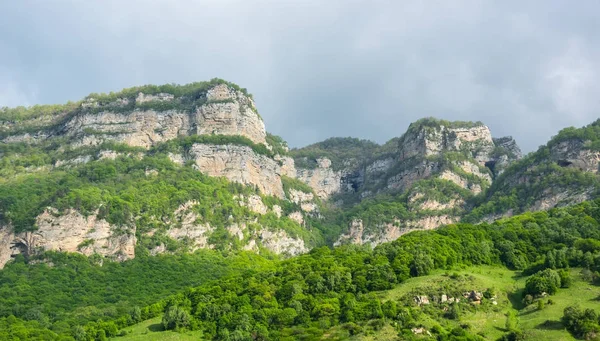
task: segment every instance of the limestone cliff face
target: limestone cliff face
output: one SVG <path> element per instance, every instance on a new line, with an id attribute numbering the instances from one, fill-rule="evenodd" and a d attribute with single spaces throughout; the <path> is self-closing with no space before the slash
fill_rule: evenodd
<path id="1" fill-rule="evenodd" d="M 225 85 L 218 85 L 207 91 L 206 95 L 208 103 L 199 107 L 195 113 L 194 118 L 194 124 L 196 128 L 194 133 L 199 135 L 206 134 L 237 135 L 246 136 L 255 143 L 260 144 L 266 144 L 266 133 L 264 123 L 257 113 L 253 100 L 239 91 L 237 91 Z"/>
<path id="2" fill-rule="evenodd" d="M 404 135 L 394 143 L 398 145 L 394 148 L 387 147 L 387 151 L 380 158 L 370 159 L 361 169 L 345 173 L 345 177 L 352 173 L 361 178 L 353 183 L 360 200 L 378 195 L 379 193 L 404 194 L 399 200 L 407 200 L 406 209 L 418 218 L 402 219 L 392 216 L 386 218 L 395 223 L 366 226 L 357 218 L 349 222 L 348 229 L 337 241 L 338 244 L 347 243 L 367 243 L 376 244 L 392 240 L 412 230 L 430 229 L 459 221 L 468 199 L 480 194 L 490 186 L 495 176 L 493 166 L 498 166 L 495 171 L 506 166 L 522 156 L 512 137 L 493 139 L 488 127 L 479 123 L 449 122 L 430 119 L 425 119 L 412 124 Z M 450 193 L 441 193 L 435 189 L 437 185 L 425 185 L 425 192 L 420 181 L 438 179 L 455 185 L 468 191 L 456 190 L 454 195 Z"/>
<path id="3" fill-rule="evenodd" d="M 331 161 L 327 158 L 321 158 L 317 160 L 318 162 L 318 167 L 314 169 L 305 169 L 299 168 L 296 170 L 297 174 L 297 178 L 308 184 L 321 199 L 326 199 L 331 195 L 340 191 L 342 174 L 338 171 L 334 171 L 331 167 Z"/>
<path id="4" fill-rule="evenodd" d="M 342 234 L 338 240 L 333 244 L 336 246 L 347 244 L 369 244 L 373 247 L 377 245 L 395 240 L 407 233 L 418 230 L 429 230 L 434 229 L 442 225 L 447 225 L 457 222 L 459 218 L 446 215 L 434 215 L 404 222 L 397 220 L 392 223 L 378 225 L 374 228 L 366 230 L 362 220 L 358 219 L 352 220 L 346 233 Z"/>
<path id="5" fill-rule="evenodd" d="M 260 252 L 261 247 L 277 254 L 288 255 L 297 255 L 309 251 L 304 241 L 300 238 L 291 236 L 284 230 L 273 230 L 266 226 L 260 226 L 250 229 L 246 223 L 231 223 L 226 229 L 231 236 L 239 240 L 245 250 Z M 165 235 L 177 241 L 185 244 L 188 251 L 194 251 L 198 249 L 216 247 L 208 241 L 211 234 L 216 229 L 209 224 L 200 222 L 202 218 L 192 210 L 198 203 L 193 200 L 182 205 L 174 212 L 175 220 L 166 231 Z M 238 198 L 240 205 L 245 206 L 259 214 L 267 214 L 272 211 L 262 202 L 260 196 L 253 195 L 251 196 Z M 163 244 L 151 250 L 152 255 L 169 252 Z M 272 212 L 276 214 L 281 208 L 273 207 Z M 154 235 L 157 231 L 150 231 L 146 235 Z"/>
<path id="6" fill-rule="evenodd" d="M 255 153 L 251 148 L 246 146 L 224 145 L 194 144 L 189 151 L 189 159 L 193 160 L 200 171 L 210 176 L 221 177 L 225 177 L 231 181 L 238 182 L 243 184 L 257 186 L 262 193 L 275 196 L 281 198 L 285 197 L 281 180 L 281 167 L 276 161 L 266 156 Z"/>
<path id="7" fill-rule="evenodd" d="M 406 133 L 394 142 L 396 146 L 387 150 L 381 157 L 374 158 L 370 155 L 364 155 L 362 160 L 353 159 L 345 163 L 345 167 L 335 172 L 331 167 L 331 162 L 326 158 L 318 158 L 318 166 L 313 169 L 296 169 L 297 177 L 311 186 L 321 198 L 327 198 L 338 193 L 358 193 L 362 199 L 383 191 L 407 191 L 416 181 L 436 176 L 454 182 L 476 194 L 484 189 L 481 184 L 473 184 L 464 178 L 473 174 L 488 186 L 492 181 L 492 172 L 486 169 L 497 165 L 497 169 L 502 169 L 522 156 L 512 137 L 493 139 L 488 127 L 482 124 L 445 122 L 432 119 L 424 119 L 411 125 Z M 450 153 L 462 155 L 462 159 L 449 162 L 445 156 Z M 462 170 L 461 174 L 455 174 L 454 169 Z"/>
<path id="8" fill-rule="evenodd" d="M 94 214 L 86 216 L 72 209 L 62 212 L 49 208 L 36 218 L 37 231 L 14 233 L 10 226 L 0 226 L 0 269 L 16 255 L 34 256 L 44 251 L 77 252 L 88 256 L 95 254 L 118 261 L 122 261 L 134 258 L 137 239 L 135 224 L 129 228 L 118 228 L 99 218 Z M 238 238 L 245 250 L 253 250 L 259 252 L 261 248 L 277 254 L 296 255 L 307 252 L 308 248 L 302 238 L 292 236 L 285 231 L 259 225 L 256 221 L 249 220 L 254 226 L 250 229 L 246 223 L 232 223 L 226 228 L 233 238 Z M 203 222 L 201 216 L 193 210 L 198 201 L 190 201 L 180 206 L 173 214 L 174 220 L 168 223 L 168 228 L 162 231 L 154 230 L 142 232 L 142 237 L 151 237 L 159 233 L 178 242 L 190 252 L 203 248 L 214 248 L 209 239 L 216 227 Z M 281 218 L 281 208 L 275 205 L 271 210 L 266 206 L 258 195 L 239 198 L 240 204 L 261 215 L 272 212 Z M 153 255 L 170 252 L 163 243 L 150 250 Z M 301 220 L 303 216 L 300 212 L 292 212 L 288 218 L 294 220 L 298 213 Z M 308 200 L 307 196 L 302 199 Z"/>
<path id="9" fill-rule="evenodd" d="M 3 142 L 23 142 L 34 143 L 60 136 L 70 137 L 72 147 L 97 145 L 108 140 L 133 146 L 148 148 L 153 145 L 182 136 L 210 134 L 227 135 L 241 135 L 258 144 L 266 144 L 266 133 L 264 123 L 258 114 L 253 101 L 250 97 L 226 84 L 217 84 L 203 92 L 195 94 L 198 105 L 184 105 L 192 100 L 187 97 L 176 97 L 168 93 L 148 94 L 141 92 L 134 98 L 121 98 L 109 103 L 100 103 L 92 97 L 83 101 L 79 109 L 67 114 L 57 115 L 51 119 L 27 121 L 20 126 L 39 127 L 39 131 L 22 133 L 13 125 L 8 125 L 6 131 L 15 130 L 14 134 L 8 133 Z"/>
<path id="10" fill-rule="evenodd" d="M 550 152 L 552 160 L 561 166 L 579 169 L 585 172 L 598 173 L 600 165 L 600 152 L 588 149 L 585 145 L 585 141 L 578 139 L 572 139 L 570 140 L 563 141 L 551 147 Z"/>
<path id="11" fill-rule="evenodd" d="M 418 125 L 412 126 L 403 137 L 400 147 L 399 155 L 400 159 L 406 159 L 417 156 L 427 156 L 436 155 L 446 151 L 460 151 L 466 149 L 470 150 L 474 159 L 483 163 L 489 159 L 489 154 L 493 151 L 494 145 L 490 131 L 488 127 L 484 125 L 477 125 L 470 127 L 460 127 L 456 128 L 447 126 L 442 124 L 431 126 L 419 126 Z"/>
<path id="12" fill-rule="evenodd" d="M 98 145 L 106 141 L 112 141 L 138 147 L 148 148 L 155 144 L 190 134 L 191 122 L 190 115 L 184 112 L 175 110 L 161 111 L 149 110 L 118 113 L 107 110 L 99 113 L 85 113 L 77 115 L 65 124 L 62 131 L 65 135 L 74 138 L 73 147 Z"/>
<path id="13" fill-rule="evenodd" d="M 494 138 L 493 140 L 495 147 L 491 160 L 486 163 L 486 166 L 493 172 L 494 176 L 498 176 L 502 174 L 507 167 L 511 165 L 515 161 L 521 159 L 523 155 L 515 140 L 510 136 L 506 136 L 508 137 Z"/>
<path id="14" fill-rule="evenodd" d="M 459 221 L 473 208 L 465 206 L 477 195 L 492 195 L 495 190 L 536 187 L 549 173 L 563 174 L 558 166 L 587 173 L 581 178 L 588 182 L 588 173 L 599 175 L 600 152 L 594 141 L 573 137 L 591 134 L 567 134 L 548 145 L 543 156 L 521 169 L 511 168 L 523 155 L 512 137 L 493 138 L 489 128 L 481 123 L 459 122 L 425 119 L 413 123 L 404 134 L 380 146 L 373 142 L 348 138 L 334 138 L 308 147 L 301 153 L 289 152 L 279 139 L 267 134 L 252 98 L 243 89 L 226 82 L 218 80 L 178 87 L 139 87 L 125 90 L 119 94 L 91 95 L 84 101 L 67 105 L 59 112 L 14 122 L 3 119 L 0 108 L 0 143 L 21 142 L 54 148 L 53 140 L 62 143 L 57 157 L 54 153 L 45 164 L 22 167 L 24 172 L 52 172 L 56 167 L 73 168 L 100 160 L 121 157 L 167 156 L 177 165 L 191 164 L 200 172 L 257 188 L 260 193 L 235 197 L 236 209 L 248 216 L 227 217 L 218 227 L 207 224 L 194 208 L 197 202 L 190 201 L 167 217 L 151 217 L 160 227 L 137 226 L 139 241 L 151 239 L 154 254 L 174 251 L 172 243 L 190 251 L 202 248 L 214 248 L 211 237 L 216 232 L 227 242 L 245 249 L 294 255 L 308 251 L 307 243 L 295 234 L 312 233 L 313 221 L 328 213 L 321 204 L 345 210 L 358 203 L 377 205 L 383 198 L 399 205 L 380 214 L 397 214 L 374 219 L 388 223 L 368 223 L 368 214 L 344 217 L 347 229 L 336 243 L 377 244 L 393 240 L 412 230 L 426 230 Z M 118 260 L 134 258 L 136 228 L 123 229 L 93 215 L 85 216 L 73 210 L 58 212 L 49 208 L 37 218 L 38 231 L 15 235 L 9 226 L 0 227 L 0 266 L 17 253 L 34 254 L 41 250 L 51 250 L 98 254 Z M 586 183 L 578 188 L 537 188 L 526 209 L 539 210 L 591 199 L 600 189 Z M 76 148 L 98 146 L 105 142 L 116 142 L 139 148 L 110 149 L 111 144 L 95 148 Z M 484 220 L 511 214 L 516 207 L 503 212 L 488 212 Z M 183 139 L 179 143 L 161 144 L 176 138 L 203 134 L 207 138 Z M 296 181 L 282 177 L 300 180 L 311 187 L 315 193 L 306 193 Z M 156 169 L 145 169 L 146 176 L 161 176 Z M 280 224 L 278 229 L 268 225 L 275 217 Z M 241 136 L 250 139 L 226 138 L 220 135 Z M 264 201 L 265 195 L 288 201 L 283 202 L 270 198 Z M 308 229 L 299 233 L 298 227 Z"/>
<path id="15" fill-rule="evenodd" d="M 518 193 L 517 198 L 511 198 L 518 203 L 509 207 L 501 207 L 491 211 L 489 204 L 482 219 L 488 222 L 503 216 L 508 216 L 526 211 L 548 210 L 552 208 L 575 204 L 595 198 L 600 192 L 600 151 L 593 148 L 593 141 L 598 140 L 598 135 L 594 133 L 594 127 L 598 125 L 598 121 L 588 126 L 580 129 L 570 128 L 570 132 L 560 133 L 545 146 L 527 156 L 520 162 L 516 163 L 500 176 L 496 177 L 494 186 L 486 194 L 488 200 L 500 201 L 512 195 L 511 191 Z"/>
<path id="16" fill-rule="evenodd" d="M 32 232 L 13 233 L 11 228 L 5 226 L 0 229 L 0 269 L 14 255 L 21 253 L 28 255 L 34 255 L 41 251 L 77 252 L 86 255 L 99 254 L 106 257 L 121 261 L 133 258 L 136 241 L 135 228 L 126 230 L 113 228 L 104 219 L 98 219 L 95 215 L 85 216 L 74 210 L 70 210 L 61 214 L 50 208 L 37 217 L 36 222 L 38 229 Z"/>
<path id="17" fill-rule="evenodd" d="M 84 102 L 80 113 L 76 114 L 57 131 L 57 135 L 65 135 L 75 139 L 74 146 L 84 146 L 97 145 L 106 141 L 112 141 L 127 144 L 131 146 L 148 148 L 155 144 L 173 139 L 180 136 L 212 134 L 225 135 L 239 135 L 244 136 L 256 143 L 266 144 L 266 136 L 265 125 L 257 113 L 252 99 L 222 83 L 213 87 L 200 95 L 205 97 L 205 103 L 197 107 L 191 112 L 181 109 L 170 109 L 166 110 L 152 109 L 144 109 L 149 103 L 178 101 L 179 100 L 170 94 L 147 95 L 140 92 L 135 100 L 136 107 L 129 109 L 122 108 L 130 104 L 128 99 L 122 99 L 118 102 L 100 106 L 94 102 Z M 138 108 L 142 103 L 147 105 Z"/>

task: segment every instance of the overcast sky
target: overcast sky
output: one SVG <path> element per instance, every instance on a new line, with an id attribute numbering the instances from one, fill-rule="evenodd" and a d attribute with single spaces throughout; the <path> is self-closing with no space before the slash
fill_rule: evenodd
<path id="1" fill-rule="evenodd" d="M 600 1 L 457 1 L 380 1 L 324 0 L 156 1 L 106 0 L 98 1 L 9 0 L 0 2 L 0 106 L 58 103 L 79 99 L 92 92 L 109 92 L 141 84 L 185 83 L 219 77 L 236 83 L 253 93 L 268 130 L 285 138 L 293 146 L 302 146 L 334 136 L 352 136 L 383 142 L 404 132 L 409 123 L 427 115 L 452 120 L 481 120 L 490 127 L 494 136 L 513 135 L 524 151 L 536 149 L 563 127 L 586 125 L 600 116 Z"/>

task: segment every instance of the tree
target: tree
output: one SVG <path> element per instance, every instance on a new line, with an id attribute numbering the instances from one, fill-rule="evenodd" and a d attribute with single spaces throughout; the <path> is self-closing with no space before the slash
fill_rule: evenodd
<path id="1" fill-rule="evenodd" d="M 142 316 L 141 309 L 137 306 L 135 306 L 131 311 L 130 313 L 131 319 L 134 323 L 141 322 L 142 320 Z"/>
<path id="2" fill-rule="evenodd" d="M 167 310 L 163 316 L 162 322 L 163 326 L 166 330 L 175 330 L 189 327 L 191 323 L 191 318 L 188 312 L 182 308 L 178 306 L 170 306 Z"/>
<path id="3" fill-rule="evenodd" d="M 589 309 L 583 310 L 577 306 L 570 306 L 564 309 L 564 314 L 561 320 L 564 326 L 575 336 L 580 338 L 591 339 L 600 331 L 600 326 L 598 323 L 598 316 L 593 309 Z"/>
<path id="4" fill-rule="evenodd" d="M 420 276 L 427 275 L 434 267 L 434 263 L 432 259 L 428 253 L 422 252 L 418 252 L 414 257 L 411 268 L 413 276 Z"/>
<path id="5" fill-rule="evenodd" d="M 563 288 L 568 288 L 570 287 L 572 283 L 572 279 L 569 271 L 565 269 L 561 269 L 563 270 L 559 270 L 558 272 L 560 279 L 561 284 L 560 287 Z"/>
<path id="6" fill-rule="evenodd" d="M 546 269 L 539 272 L 532 276 L 526 281 L 525 294 L 530 294 L 534 296 L 539 295 L 546 293 L 551 295 L 555 293 L 561 285 L 561 280 L 559 274 L 554 270 L 550 269 Z"/>

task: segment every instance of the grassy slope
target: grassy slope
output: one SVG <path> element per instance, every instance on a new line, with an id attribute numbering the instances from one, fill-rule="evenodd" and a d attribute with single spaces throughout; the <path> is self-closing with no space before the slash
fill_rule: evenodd
<path id="1" fill-rule="evenodd" d="M 455 274 L 472 276 L 465 284 L 474 289 L 482 291 L 490 287 L 496 288 L 498 305 L 486 311 L 480 310 L 474 313 L 464 311 L 459 321 L 442 320 L 450 326 L 468 323 L 474 332 L 479 333 L 489 340 L 496 340 L 505 333 L 506 313 L 510 310 L 517 312 L 519 328 L 525 332 L 527 340 L 576 340 L 559 324 L 564 308 L 569 305 L 578 304 L 584 308 L 592 308 L 598 310 L 598 298 L 600 294 L 600 288 L 581 280 L 580 269 L 571 269 L 573 284 L 569 289 L 560 289 L 558 293 L 550 297 L 555 303 L 547 306 L 541 311 L 537 311 L 537 303 L 525 308 L 521 302 L 522 292 L 527 277 L 521 277 L 518 272 L 499 267 L 487 266 L 479 266 L 449 271 L 439 270 L 428 276 L 412 278 L 390 290 L 378 293 L 381 300 L 397 300 L 417 289 L 434 288 L 454 280 L 448 274 Z M 155 318 L 125 329 L 129 332 L 127 336 L 115 339 L 124 341 L 137 340 L 197 340 L 202 336 L 191 332 L 181 334 L 161 331 L 159 318 Z M 347 333 L 336 326 L 325 334 L 327 339 L 362 341 L 378 340 L 385 341 L 398 340 L 397 333 L 391 325 L 387 324 L 382 330 L 368 335 L 363 334 L 349 338 Z M 423 314 L 419 321 L 428 329 L 436 325 L 441 322 Z"/>
<path id="2" fill-rule="evenodd" d="M 191 332 L 179 333 L 171 331 L 162 331 L 161 317 L 157 317 L 142 322 L 131 327 L 125 328 L 127 335 L 123 337 L 117 337 L 116 340 L 123 341 L 143 341 L 177 341 L 198 340 L 202 340 L 202 332 Z"/>

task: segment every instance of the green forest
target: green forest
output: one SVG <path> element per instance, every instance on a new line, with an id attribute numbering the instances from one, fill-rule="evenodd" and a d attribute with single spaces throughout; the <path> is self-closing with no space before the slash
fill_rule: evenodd
<path id="1" fill-rule="evenodd" d="M 385 293 L 395 290 L 413 279 L 443 271 L 457 283 L 444 289 L 450 295 L 460 295 L 460 276 L 453 273 L 467 267 L 486 266 L 509 270 L 526 282 L 507 294 L 520 296 L 513 305 L 523 310 L 533 306 L 540 309 L 562 291 L 568 291 L 573 282 L 570 269 L 580 269 L 591 287 L 600 281 L 600 199 L 565 208 L 524 214 L 489 224 L 457 224 L 430 231 L 413 232 L 375 248 L 348 246 L 337 248 L 319 247 L 307 254 L 290 259 L 268 258 L 237 251 L 202 251 L 190 255 L 143 257 L 124 263 L 105 262 L 101 267 L 94 264 L 94 259 L 75 255 L 46 253 L 42 264 L 19 257 L 0 272 L 0 306 L 2 339 L 17 340 L 29 337 L 51 340 L 102 340 L 115 337 L 127 337 L 127 327 L 156 316 L 160 318 L 161 330 L 194 331 L 205 340 L 318 340 L 329 337 L 333 330 L 338 339 L 359 335 L 373 335 L 389 327 L 406 339 L 415 338 L 413 331 L 433 319 L 438 323 L 429 331 L 439 340 L 478 340 L 486 337 L 461 324 L 461 317 L 496 308 L 485 302 L 498 294 L 495 288 L 477 288 L 482 291 L 481 305 L 449 302 L 420 306 L 412 300 L 413 296 L 386 299 Z M 574 336 L 585 338 L 600 331 L 596 311 L 569 305 L 559 322 Z M 522 339 L 529 331 L 520 329 L 509 313 L 502 337 L 507 340 Z"/>

